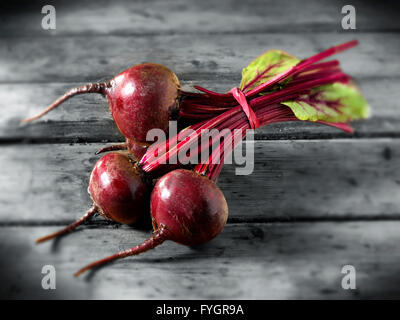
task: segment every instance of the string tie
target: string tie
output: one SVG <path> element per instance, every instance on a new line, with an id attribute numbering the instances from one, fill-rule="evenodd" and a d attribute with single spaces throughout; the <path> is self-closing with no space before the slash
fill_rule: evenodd
<path id="1" fill-rule="evenodd" d="M 229 91 L 235 99 L 239 104 L 246 115 L 248 119 L 250 126 L 251 129 L 257 129 L 259 126 L 259 122 L 257 117 L 253 110 L 249 106 L 245 95 L 239 88 L 235 87 Z"/>

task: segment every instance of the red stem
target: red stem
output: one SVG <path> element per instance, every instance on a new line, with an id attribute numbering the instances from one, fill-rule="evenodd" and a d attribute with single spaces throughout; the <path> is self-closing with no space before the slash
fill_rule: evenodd
<path id="1" fill-rule="evenodd" d="M 68 91 L 62 96 L 60 97 L 55 101 L 46 109 L 37 115 L 30 118 L 25 119 L 21 121 L 21 123 L 25 123 L 30 122 L 39 118 L 40 118 L 58 106 L 65 101 L 74 96 L 80 94 L 93 93 L 97 93 L 104 94 L 105 86 L 106 88 L 106 83 L 91 83 L 78 87 L 74 88 Z"/>
<path id="2" fill-rule="evenodd" d="M 331 61 L 316 63 L 307 67 L 303 69 L 302 73 L 308 72 L 317 69 L 327 69 L 340 66 L 339 65 L 339 61 L 337 60 L 331 60 Z"/>
<path id="3" fill-rule="evenodd" d="M 176 155 L 180 148 L 186 143 L 193 143 L 197 141 L 197 137 L 200 135 L 202 130 L 214 128 L 217 125 L 228 119 L 230 117 L 242 109 L 238 107 L 227 111 L 206 122 L 183 140 L 179 142 L 170 149 L 165 149 L 167 152 L 160 156 L 155 159 L 154 153 L 153 149 L 152 151 L 148 150 L 145 155 L 140 161 L 139 165 L 141 166 L 143 170 L 148 172 L 152 170 L 160 165 L 160 163 L 168 163 L 169 158 Z M 152 161 L 156 161 L 153 164 Z M 157 150 L 157 145 L 155 147 Z"/>
<path id="4" fill-rule="evenodd" d="M 97 155 L 101 153 L 112 151 L 125 150 L 127 150 L 127 144 L 125 143 L 121 143 L 123 144 L 117 144 L 105 147 L 102 148 L 97 151 L 96 152 L 95 154 Z"/>
<path id="5" fill-rule="evenodd" d="M 251 100 L 250 105 L 256 113 L 258 118 L 267 115 L 266 119 L 260 118 L 260 124 L 262 126 L 271 123 L 281 121 L 293 121 L 298 120 L 290 109 L 279 104 L 279 103 L 296 97 L 305 92 L 303 91 L 325 84 L 332 83 L 348 76 L 340 72 L 339 73 L 320 79 L 315 79 L 294 85 L 273 93 L 255 98 Z M 241 106 L 237 106 L 211 120 L 207 121 L 188 137 L 169 150 L 165 149 L 166 153 L 158 158 L 159 161 L 155 161 L 151 154 L 147 157 L 143 158 L 140 163 L 145 171 L 151 171 L 160 165 L 160 162 L 167 163 L 171 155 L 176 155 L 181 147 L 186 143 L 194 144 L 202 134 L 201 130 L 217 128 L 222 129 L 227 128 L 232 130 L 237 129 L 239 124 L 236 123 L 236 126 L 229 126 L 239 120 L 248 125 L 247 117 L 241 110 Z M 349 132 L 347 124 L 334 125 L 334 126 Z M 277 116 L 281 115 L 289 113 L 289 119 L 273 118 Z M 203 170 L 203 167 L 198 167 L 197 170 Z M 321 122 L 320 123 L 329 124 L 331 123 Z M 207 146 L 203 147 L 202 151 Z M 262 106 L 262 108 L 257 108 Z"/>
<path id="6" fill-rule="evenodd" d="M 94 204 L 86 213 L 86 214 L 76 221 L 70 225 L 59 231 L 43 237 L 37 239 L 36 242 L 37 244 L 42 243 L 49 240 L 66 234 L 71 232 L 84 222 L 87 220 L 97 212 L 98 212 L 98 207 Z"/>
<path id="7" fill-rule="evenodd" d="M 230 146 L 227 153 L 224 151 L 226 151 L 225 144 L 226 139 L 221 143 L 220 148 L 222 151 L 220 157 L 220 162 L 216 164 L 211 164 L 209 168 L 209 171 L 208 178 L 215 182 L 218 178 L 221 171 L 226 158 L 229 154 L 231 154 L 240 141 L 242 141 L 246 135 L 246 131 L 247 131 L 249 127 L 247 123 L 244 126 L 240 128 L 240 130 L 236 129 L 236 130 L 232 136 L 232 138 L 230 142 L 229 140 Z M 241 135 L 240 140 L 236 139 L 239 134 Z"/>
<path id="8" fill-rule="evenodd" d="M 110 256 L 100 260 L 94 262 L 84 267 L 75 273 L 74 276 L 76 277 L 80 275 L 86 271 L 107 263 L 129 256 L 137 255 L 145 252 L 154 248 L 158 246 L 168 239 L 169 236 L 166 227 L 162 224 L 160 224 L 159 228 L 155 231 L 153 235 L 141 244 L 129 249 L 122 251 Z"/>
<path id="9" fill-rule="evenodd" d="M 357 39 L 349 42 L 333 47 L 315 55 L 307 59 L 302 61 L 298 64 L 277 75 L 273 78 L 266 82 L 251 90 L 246 92 L 246 96 L 250 97 L 263 91 L 270 87 L 274 84 L 304 70 L 308 66 L 326 58 L 332 55 L 356 46 L 358 43 Z"/>
<path id="10" fill-rule="evenodd" d="M 279 104 L 285 101 L 298 98 L 302 95 L 309 94 L 312 89 L 324 85 L 336 82 L 347 82 L 351 78 L 342 72 L 338 66 L 340 62 L 336 60 L 325 62 L 315 63 L 329 56 L 357 45 L 358 41 L 351 41 L 326 50 L 300 62 L 295 66 L 276 76 L 272 79 L 246 93 L 248 106 L 256 113 L 261 125 L 282 121 L 294 121 L 298 120 L 289 108 Z M 203 122 L 196 130 L 182 141 L 176 144 L 171 148 L 168 140 L 164 145 L 166 150 L 156 158 L 154 153 L 147 153 L 139 163 L 145 171 L 150 171 L 158 167 L 162 163 L 167 163 L 171 156 L 176 156 L 183 146 L 189 147 L 196 142 L 202 135 L 202 130 L 216 128 L 220 130 L 227 128 L 231 130 L 241 128 L 248 127 L 248 120 L 242 111 L 242 107 L 236 102 L 231 92 L 224 94 L 218 93 L 196 86 L 194 87 L 206 94 L 199 94 L 182 106 L 180 115 L 192 119 L 205 119 L 216 116 L 210 120 Z M 267 88 L 289 77 L 293 77 L 290 82 L 281 89 L 273 87 L 276 91 L 268 92 Z M 318 122 L 336 127 L 348 132 L 352 130 L 348 125 L 341 123 L 335 124 L 319 121 Z M 208 144 L 197 149 L 197 155 L 214 144 L 217 138 L 213 138 Z M 205 167 L 203 163 L 195 168 L 204 173 Z M 214 170 L 212 166 L 208 166 L 209 171 Z M 263 91 L 264 95 L 254 96 Z M 152 150 L 158 150 L 160 144 Z"/>

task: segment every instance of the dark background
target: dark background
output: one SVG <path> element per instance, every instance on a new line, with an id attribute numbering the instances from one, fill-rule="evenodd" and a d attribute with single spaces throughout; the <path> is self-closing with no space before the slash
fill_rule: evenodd
<path id="1" fill-rule="evenodd" d="M 0 297 L 9 299 L 46 298 L 88 299 L 103 298 L 138 299 L 211 299 L 400 298 L 399 251 L 400 232 L 400 116 L 399 107 L 400 61 L 400 5 L 398 1 L 350 1 L 357 11 L 357 30 L 341 30 L 341 9 L 348 1 L 183 1 L 162 0 L 156 1 L 67 1 L 63 2 L 21 1 L 0 4 Z M 189 90 L 195 84 L 223 92 L 239 84 L 242 67 L 268 49 L 281 49 L 302 58 L 351 39 L 359 39 L 359 46 L 338 56 L 345 72 L 353 76 L 371 105 L 371 119 L 355 123 L 356 134 L 348 135 L 332 128 L 306 123 L 281 124 L 259 129 L 255 137 L 256 161 L 254 174 L 242 177 L 235 176 L 233 165 L 226 166 L 218 183 L 227 198 L 231 215 L 228 224 L 220 236 L 202 248 L 192 249 L 168 242 L 146 255 L 121 260 L 78 280 L 72 277 L 73 272 L 89 262 L 141 242 L 150 234 L 150 230 L 105 223 L 101 217 L 59 241 L 36 246 L 34 240 L 71 222 L 82 215 L 92 204 L 86 190 L 90 171 L 98 157 L 93 153 L 103 145 L 123 140 L 107 111 L 107 102 L 99 95 L 76 96 L 42 119 L 26 126 L 20 126 L 19 121 L 38 112 L 66 90 L 80 84 L 108 79 L 130 66 L 146 61 L 162 63 L 176 72 L 185 90 Z M 44 4 L 54 4 L 57 14 L 57 30 L 43 30 L 41 9 Z M 57 290 L 43 290 L 41 268 L 47 264 L 55 265 L 57 273 Z M 357 269 L 357 290 L 343 290 L 341 268 L 348 263 Z"/>

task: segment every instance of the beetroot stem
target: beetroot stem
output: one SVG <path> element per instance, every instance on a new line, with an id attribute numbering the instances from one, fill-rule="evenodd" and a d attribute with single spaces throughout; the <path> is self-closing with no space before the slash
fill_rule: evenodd
<path id="1" fill-rule="evenodd" d="M 246 92 L 246 97 L 250 97 L 261 92 L 265 90 L 272 85 L 278 82 L 304 70 L 311 65 L 330 56 L 351 48 L 357 45 L 359 43 L 355 40 L 336 46 L 321 52 L 307 59 L 303 60 L 296 65 L 277 75 L 271 79 L 251 90 Z"/>
<path id="2" fill-rule="evenodd" d="M 241 111 L 240 107 L 235 108 L 227 111 L 206 122 L 199 127 L 194 132 L 189 135 L 182 141 L 181 141 L 157 159 L 153 154 L 149 154 L 150 149 L 145 153 L 150 155 L 142 158 L 139 164 L 143 170 L 149 172 L 159 166 L 161 162 L 166 163 L 170 157 L 176 154 L 180 150 L 181 146 L 187 143 L 194 143 L 202 130 L 212 128 L 221 123 L 236 113 Z"/>
<path id="3" fill-rule="evenodd" d="M 30 118 L 25 119 L 21 121 L 21 123 L 25 123 L 30 122 L 39 118 L 40 118 L 49 112 L 54 109 L 62 103 L 72 97 L 79 94 L 92 93 L 98 93 L 103 94 L 106 86 L 106 83 L 92 83 L 71 89 L 64 94 L 64 95 L 60 97 L 55 101 L 46 109 L 37 115 Z"/>
<path id="4" fill-rule="evenodd" d="M 351 78 L 340 70 L 338 61 L 318 62 L 332 55 L 357 45 L 357 41 L 351 41 L 331 48 L 302 61 L 282 73 L 277 75 L 268 81 L 245 93 L 249 105 L 259 119 L 261 126 L 277 122 L 298 120 L 290 109 L 280 104 L 284 101 L 295 99 L 303 95 L 310 94 L 312 89 L 320 86 L 337 82 L 348 82 Z M 179 115 L 188 118 L 203 119 L 214 113 L 222 112 L 210 120 L 202 122 L 201 126 L 196 127 L 196 130 L 171 148 L 168 141 L 149 149 L 139 163 L 143 170 L 149 172 L 179 153 L 180 149 L 194 144 L 201 135 L 203 129 L 227 129 L 231 130 L 248 126 L 248 120 L 242 111 L 242 107 L 236 103 L 225 103 L 233 98 L 231 94 L 219 94 L 195 85 L 195 88 L 209 96 L 210 102 L 195 99 L 188 102 Z M 207 162 L 199 165 L 194 169 L 202 173 L 208 170 L 212 178 L 218 177 L 220 168 Z M 290 76 L 294 77 L 283 89 L 266 91 L 269 87 Z M 331 124 L 327 122 L 316 121 L 323 124 L 334 126 L 347 132 L 351 132 L 352 128 L 343 123 L 337 124 Z M 198 154 L 212 146 L 221 137 L 213 138 L 212 141 L 197 149 Z M 155 152 L 161 146 L 167 147 L 155 156 Z M 264 95 L 255 95 L 265 90 Z M 223 112 L 224 108 L 228 111 Z"/>
<path id="5" fill-rule="evenodd" d="M 121 143 L 123 144 L 117 144 L 105 147 L 102 148 L 97 151 L 96 152 L 95 154 L 97 155 L 101 153 L 112 151 L 125 150 L 127 150 L 127 144 L 125 143 Z"/>
<path id="6" fill-rule="evenodd" d="M 70 225 L 63 229 L 59 231 L 43 237 L 37 239 L 36 242 L 38 244 L 49 240 L 59 236 L 64 235 L 72 231 L 77 227 L 87 220 L 92 216 L 98 211 L 98 207 L 94 204 L 86 213 L 86 214 L 76 221 Z"/>
<path id="7" fill-rule="evenodd" d="M 168 239 L 168 232 L 166 227 L 161 223 L 158 228 L 153 235 L 142 243 L 132 248 L 122 251 L 110 256 L 100 260 L 94 262 L 84 267 L 74 274 L 75 278 L 86 271 L 107 263 L 112 262 L 112 261 L 130 256 L 141 254 L 158 246 Z"/>

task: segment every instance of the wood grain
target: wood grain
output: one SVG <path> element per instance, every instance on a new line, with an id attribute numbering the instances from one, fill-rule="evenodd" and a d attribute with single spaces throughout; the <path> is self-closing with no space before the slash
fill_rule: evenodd
<path id="1" fill-rule="evenodd" d="M 23 6 L 12 3 L 5 3 L 1 5 L 2 24 L 0 28 L 2 36 L 17 36 L 21 35 L 42 36 L 62 36 L 69 35 L 80 36 L 84 34 L 93 36 L 116 35 L 132 35 L 143 36 L 155 33 L 162 34 L 179 33 L 220 33 L 279 32 L 296 33 L 305 31 L 314 33 L 324 31 L 341 32 L 342 7 L 348 3 L 344 0 L 334 1 L 322 1 L 312 0 L 305 1 L 300 5 L 288 0 L 274 1 L 240 1 L 236 0 L 220 1 L 204 0 L 199 2 L 182 0 L 130 1 L 126 0 L 112 1 L 53 1 L 57 14 L 57 30 L 42 30 L 41 25 L 42 16 L 40 8 L 49 2 L 43 1 L 23 1 Z M 400 6 L 394 1 L 388 1 L 382 2 L 353 0 L 352 4 L 357 10 L 357 32 L 399 30 L 400 26 L 396 13 Z"/>
<path id="2" fill-rule="evenodd" d="M 357 12 L 357 30 L 345 31 L 341 28 L 341 7 L 349 3 L 344 0 L 327 1 L 311 0 L 300 3 L 287 0 L 223 0 L 83 1 L 53 2 L 57 11 L 57 29 L 49 31 L 41 28 L 41 7 L 49 2 L 40 0 L 0 3 L 0 228 L 0 298 L 26 299 L 319 299 L 400 298 L 399 280 L 400 200 L 400 138 L 399 97 L 400 72 L 399 1 L 351 1 Z M 88 175 L 99 157 L 93 153 L 106 143 L 123 140 L 107 110 L 107 103 L 101 96 L 93 95 L 75 97 L 41 120 L 27 126 L 19 126 L 20 120 L 41 110 L 68 88 L 87 82 L 107 80 L 130 66 L 146 61 L 162 63 L 176 72 L 186 91 L 196 84 L 224 93 L 240 82 L 241 69 L 267 49 L 282 49 L 303 59 L 326 48 L 353 39 L 359 39 L 360 46 L 338 56 L 344 71 L 353 76 L 371 105 L 372 118 L 353 124 L 357 132 L 350 136 L 328 127 L 306 123 L 279 124 L 258 130 L 255 139 L 255 167 L 252 175 L 236 177 L 234 165 L 226 165 L 218 182 L 228 201 L 230 212 L 228 224 L 220 236 L 200 248 L 192 249 L 169 242 L 143 256 L 133 257 L 117 262 L 79 279 L 72 278 L 72 273 L 87 263 L 139 243 L 149 236 L 150 230 L 140 225 L 140 229 L 105 222 L 100 216 L 59 241 L 36 246 L 35 239 L 58 229 L 82 215 L 92 205 L 87 191 Z M 57 273 L 57 290 L 41 289 L 42 265 L 55 265 Z M 357 269 L 357 290 L 343 290 L 341 267 L 348 263 Z"/>
<path id="3" fill-rule="evenodd" d="M 152 251 L 137 257 L 130 257 L 116 262 L 75 280 L 72 275 L 78 268 L 94 260 L 127 248 L 144 240 L 150 232 L 133 230 L 129 228 L 88 228 L 65 237 L 58 242 L 35 246 L 34 238 L 53 231 L 55 227 L 2 227 L 0 232 L 1 254 L 8 258 L 0 260 L 1 280 L 0 294 L 2 298 L 93 299 L 320 299 L 400 298 L 398 262 L 400 258 L 400 222 L 335 222 L 267 224 L 229 224 L 218 237 L 206 245 L 196 249 L 192 249 L 168 242 Z M 45 290 L 41 289 L 42 267 L 49 264 L 56 268 L 56 290 Z M 342 290 L 342 266 L 349 264 L 356 268 L 356 290 Z"/>
<path id="4" fill-rule="evenodd" d="M 76 97 L 45 118 L 48 122 L 39 121 L 24 127 L 18 125 L 22 118 L 36 114 L 67 89 L 80 84 L 84 81 L 98 81 L 108 79 L 122 70 L 141 61 L 162 62 L 177 72 L 185 89 L 190 89 L 195 83 L 218 91 L 225 92 L 240 82 L 241 68 L 262 52 L 271 48 L 280 48 L 299 56 L 308 56 L 328 46 L 354 38 L 354 34 L 336 34 L 324 33 L 311 35 L 306 33 L 301 35 L 279 34 L 250 34 L 245 37 L 210 35 L 201 35 L 195 38 L 188 35 L 178 35 L 138 37 L 85 37 L 39 38 L 33 43 L 24 38 L 11 38 L 6 40 L 6 46 L 0 48 L 0 58 L 5 62 L 0 70 L 0 92 L 5 94 L 1 102 L 0 141 L 78 142 L 119 141 L 123 139 L 108 114 L 106 101 L 99 96 L 91 95 Z M 356 78 L 372 107 L 372 119 L 354 124 L 358 137 L 397 137 L 399 124 L 397 101 L 398 87 L 400 83 L 400 69 L 389 61 L 395 61 L 400 54 L 400 40 L 396 33 L 385 33 L 385 37 L 375 33 L 357 35 L 361 45 L 356 49 L 343 53 L 341 59 L 344 70 Z M 348 135 L 334 129 L 305 123 L 276 125 L 261 129 L 257 138 L 280 139 L 323 138 L 344 137 Z M 385 47 L 384 51 L 376 50 L 377 46 Z"/>
<path id="5" fill-rule="evenodd" d="M 0 94 L 3 98 L 0 102 L 0 141 L 19 141 L 26 140 L 44 142 L 75 142 L 124 141 L 123 137 L 119 132 L 108 110 L 107 99 L 95 94 L 76 96 L 43 118 L 28 125 L 20 126 L 19 122 L 24 118 L 38 113 L 53 100 L 73 86 L 69 83 L 59 83 L 49 84 L 0 84 Z M 397 89 L 400 84 L 400 77 L 393 79 L 362 79 L 359 84 L 371 107 L 371 117 L 367 120 L 353 123 L 356 137 L 395 137 L 399 135 L 398 129 L 400 125 L 399 110 L 397 103 L 400 99 L 400 93 Z M 284 123 L 261 128 L 256 131 L 256 139 L 302 139 L 354 137 L 339 130 L 325 126 L 311 123 Z M 213 86 L 216 91 L 224 92 L 236 85 L 240 80 L 223 79 Z M 190 90 L 196 84 L 207 87 L 208 81 L 183 81 L 183 89 Z"/>
<path id="6" fill-rule="evenodd" d="M 400 216 L 400 139 L 345 140 L 255 141 L 255 164 L 253 174 L 246 176 L 235 176 L 234 165 L 226 165 L 218 183 L 227 198 L 230 210 L 230 217 L 233 221 L 317 219 L 357 218 L 384 218 Z M 90 206 L 91 202 L 87 190 L 88 177 L 95 162 L 100 157 L 93 154 L 103 144 L 79 144 L 25 145 L 6 145 L 0 148 L 0 167 L 2 171 L 0 182 L 2 189 L 0 196 L 0 220 L 4 223 L 56 223 L 65 224 L 82 215 Z"/>
<path id="7" fill-rule="evenodd" d="M 308 57 L 332 46 L 357 38 L 360 43 L 358 47 L 343 53 L 338 56 L 345 71 L 357 79 L 364 77 L 381 78 L 400 77 L 400 66 L 394 62 L 400 54 L 400 39 L 397 33 L 387 33 L 383 36 L 379 33 L 348 33 L 344 34 L 332 33 L 274 34 L 267 33 L 265 34 L 249 34 L 245 36 L 231 35 L 199 35 L 195 37 L 191 35 L 153 35 L 145 37 L 123 36 L 92 37 L 88 36 L 74 37 L 41 37 L 31 41 L 30 37 L 7 38 L 0 50 L 0 58 L 3 64 L 0 70 L 0 83 L 24 82 L 77 82 L 96 81 L 109 79 L 128 67 L 146 61 L 161 63 L 173 70 L 183 80 L 208 80 L 211 85 L 221 79 L 235 77 L 239 82 L 242 69 L 259 55 L 270 49 L 281 49 L 301 58 Z"/>

